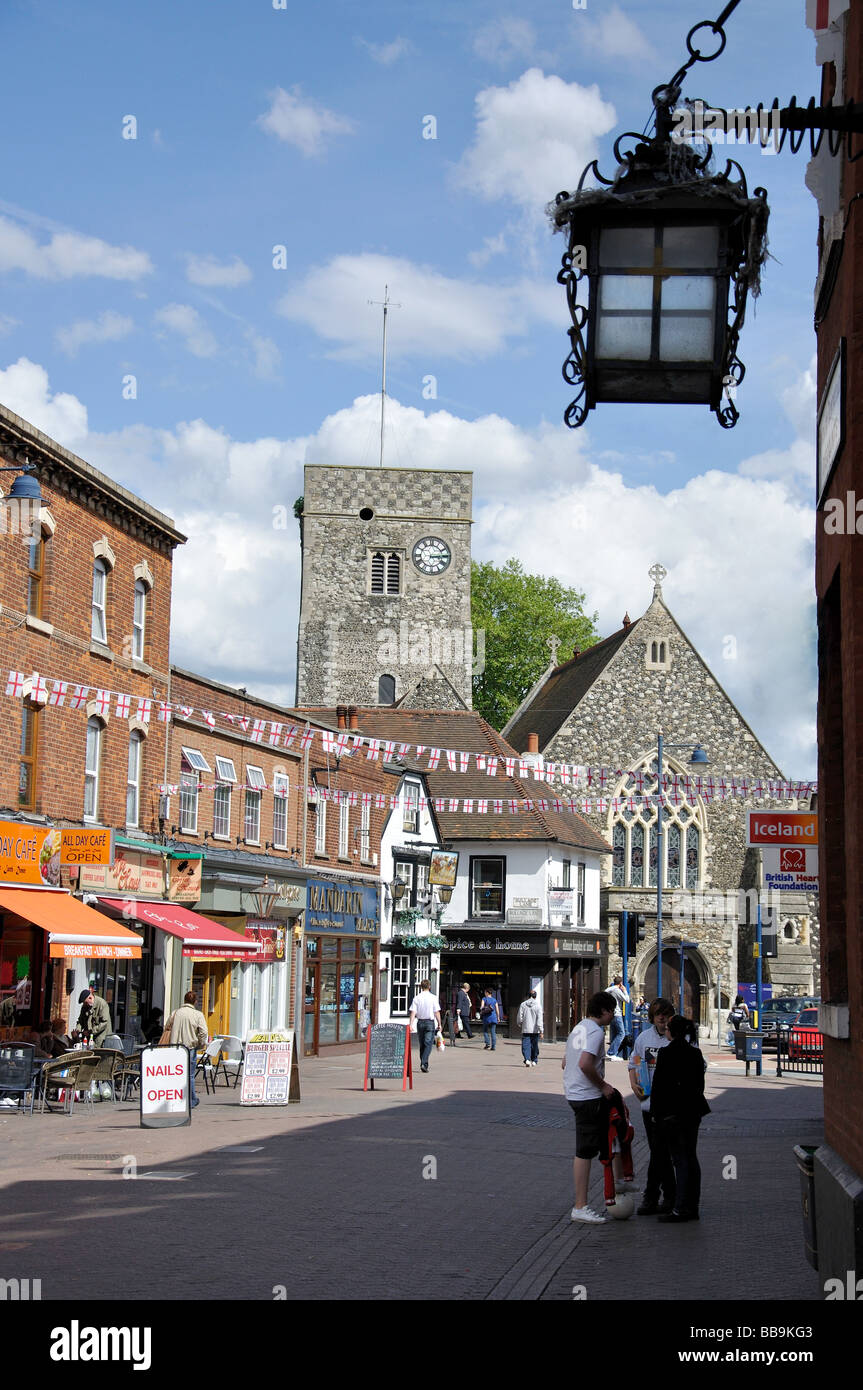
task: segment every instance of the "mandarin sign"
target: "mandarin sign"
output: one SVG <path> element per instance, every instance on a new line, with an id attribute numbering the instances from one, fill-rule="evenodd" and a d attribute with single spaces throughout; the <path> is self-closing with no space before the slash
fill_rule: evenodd
<path id="1" fill-rule="evenodd" d="M 367 936 L 377 936 L 379 932 L 379 900 L 377 884 L 339 883 L 321 880 L 308 880 L 306 899 L 306 932 L 311 933 L 319 931 L 328 931 Z"/>

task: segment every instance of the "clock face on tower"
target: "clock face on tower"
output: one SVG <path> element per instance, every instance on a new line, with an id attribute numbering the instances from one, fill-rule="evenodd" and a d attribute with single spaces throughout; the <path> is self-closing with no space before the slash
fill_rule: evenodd
<path id="1" fill-rule="evenodd" d="M 443 572 L 449 566 L 451 559 L 451 553 L 447 544 L 442 540 L 433 536 L 428 536 L 419 540 L 413 547 L 412 556 L 414 564 L 421 573 L 428 575 L 437 575 Z"/>

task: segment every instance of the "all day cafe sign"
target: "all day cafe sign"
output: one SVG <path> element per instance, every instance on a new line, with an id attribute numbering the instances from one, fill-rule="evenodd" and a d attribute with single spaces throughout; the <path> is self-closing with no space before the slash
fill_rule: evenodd
<path id="1" fill-rule="evenodd" d="M 93 864 L 110 864 L 114 857 L 114 833 L 108 828 L 60 828 L 26 825 L 18 822 L 0 821 L 0 883 L 18 887 L 59 887 L 61 866 Z"/>

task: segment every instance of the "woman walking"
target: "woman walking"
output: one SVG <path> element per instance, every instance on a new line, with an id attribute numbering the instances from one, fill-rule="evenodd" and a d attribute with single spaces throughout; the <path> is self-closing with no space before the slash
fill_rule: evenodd
<path id="1" fill-rule="evenodd" d="M 496 1050 L 496 1027 L 499 1020 L 497 1003 L 490 987 L 485 987 L 482 1002 L 480 1009 L 480 1018 L 482 1023 L 485 1041 L 484 1050 Z"/>
<path id="2" fill-rule="evenodd" d="M 671 1018 L 667 1030 L 672 1042 L 657 1054 L 650 1099 L 650 1119 L 660 1130 L 670 1152 L 675 1174 L 675 1209 L 658 1217 L 660 1222 L 675 1223 L 699 1219 L 701 1172 L 697 1156 L 698 1130 L 702 1117 L 711 1111 L 704 1097 L 704 1059 L 700 1049 L 690 1041 L 695 1031 L 693 1021 L 677 1015 Z"/>

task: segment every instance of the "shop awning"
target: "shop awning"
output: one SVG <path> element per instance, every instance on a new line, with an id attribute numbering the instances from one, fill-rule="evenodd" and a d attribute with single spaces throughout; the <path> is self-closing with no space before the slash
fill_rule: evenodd
<path id="1" fill-rule="evenodd" d="M 141 938 L 134 932 L 83 904 L 67 892 L 36 889 L 0 888 L 0 906 L 49 932 L 49 957 L 114 958 L 136 959 L 141 957 Z"/>
<path id="2" fill-rule="evenodd" d="M 251 944 L 244 936 L 178 904 L 162 901 L 129 900 L 100 896 L 99 901 L 107 907 L 143 923 L 147 923 L 182 940 L 185 954 L 196 954 L 201 951 L 226 959 L 247 959 Z"/>

